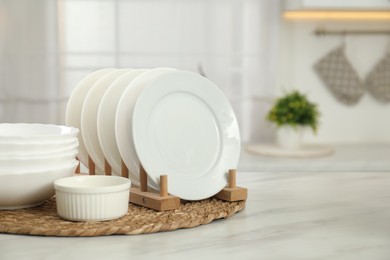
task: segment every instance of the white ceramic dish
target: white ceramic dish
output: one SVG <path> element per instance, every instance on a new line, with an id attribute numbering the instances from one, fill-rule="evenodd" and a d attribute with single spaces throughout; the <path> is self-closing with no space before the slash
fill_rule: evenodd
<path id="1" fill-rule="evenodd" d="M 77 136 L 75 137 L 67 138 L 63 140 L 38 140 L 40 141 L 23 139 L 8 141 L 10 140 L 0 140 L 0 146 L 8 146 L 6 145 L 12 146 L 16 146 L 21 145 L 19 146 L 34 147 L 47 147 L 45 146 L 52 147 L 66 145 L 79 142 Z"/>
<path id="2" fill-rule="evenodd" d="M 25 160 L 28 159 L 28 160 L 35 159 L 50 158 L 64 156 L 73 156 L 75 153 L 77 156 L 78 151 L 77 148 L 77 144 L 73 145 L 75 146 L 70 147 L 67 149 L 38 154 L 30 153 L 12 154 L 8 154 L 0 155 L 0 160 L 19 159 Z M 0 167 L 1 169 L 1 164 Z"/>
<path id="3" fill-rule="evenodd" d="M 98 168 L 104 169 L 105 158 L 99 143 L 97 128 L 97 116 L 100 103 L 102 98 L 109 87 L 117 78 L 130 71 L 130 69 L 121 69 L 114 71 L 110 72 L 97 81 L 91 88 L 84 102 L 81 115 L 81 130 L 85 147 L 89 155 L 92 159 L 95 164 Z"/>
<path id="4" fill-rule="evenodd" d="M 129 177 L 134 185 L 139 185 L 139 161 L 135 151 L 132 133 L 132 123 L 133 111 L 138 97 L 145 87 L 152 82 L 156 78 L 169 72 L 175 71 L 175 69 L 167 68 L 158 68 L 156 69 L 152 69 L 138 76 L 125 90 L 119 102 L 115 119 L 115 134 L 120 154 L 129 171 Z M 148 182 L 151 189 L 155 189 L 159 188 L 155 184 Z"/>
<path id="5" fill-rule="evenodd" d="M 0 143 L 0 157 L 5 156 L 10 156 L 23 157 L 35 155 L 39 155 L 44 156 L 68 151 L 72 150 L 77 149 L 79 144 L 76 137 L 72 142 L 65 143 L 61 144 L 55 143 L 48 143 L 44 144 L 38 143 L 33 144 L 19 143 Z"/>
<path id="6" fill-rule="evenodd" d="M 90 89 L 96 81 L 108 73 L 116 69 L 102 69 L 89 74 L 80 81 L 74 89 L 69 99 L 66 110 L 66 124 L 77 128 L 81 130 L 81 117 L 82 107 L 85 99 Z M 86 166 L 88 166 L 88 154 L 86 150 L 81 131 L 78 136 L 79 140 L 79 150 L 78 159 Z M 97 167 L 95 171 L 103 173 L 103 169 Z"/>
<path id="7" fill-rule="evenodd" d="M 0 174 L 0 209 L 14 209 L 32 207 L 40 204 L 55 194 L 53 183 L 55 180 L 67 177 L 72 176 L 79 162 L 73 162 L 73 163 L 65 166 L 47 170 L 20 172 L 17 174 Z"/>
<path id="8" fill-rule="evenodd" d="M 13 156 L 4 156 L 0 157 L 0 172 L 9 171 L 21 171 L 30 170 L 34 171 L 41 170 L 45 170 L 53 168 L 60 167 L 67 165 L 70 165 L 75 162 L 75 158 L 79 150 L 75 149 L 73 150 L 56 154 L 46 155 L 39 155 L 27 156 L 23 157 L 21 156 L 17 157 Z"/>
<path id="9" fill-rule="evenodd" d="M 20 143 L 24 143 L 51 142 L 67 142 L 75 138 L 80 131 L 76 128 L 67 126 L 47 124 L 39 124 L 17 123 L 0 123 L 0 142 L 5 144 Z"/>
<path id="10" fill-rule="evenodd" d="M 219 88 L 207 79 L 195 73 L 180 71 L 174 71 L 158 77 L 147 86 L 140 95 L 135 106 L 133 116 L 133 140 L 138 157 L 152 181 L 158 185 L 160 175 L 165 174 L 169 175 L 168 187 L 169 193 L 186 200 L 201 200 L 212 196 L 219 192 L 227 183 L 227 173 L 230 168 L 236 168 L 239 160 L 240 150 L 240 136 L 237 121 L 233 110 L 228 101 Z"/>
<path id="11" fill-rule="evenodd" d="M 116 141 L 115 134 L 115 117 L 119 101 L 124 91 L 135 78 L 148 70 L 144 69 L 139 69 L 128 72 L 120 77 L 115 81 L 111 85 L 104 95 L 102 99 L 98 110 L 97 121 L 97 125 L 98 139 L 103 153 L 105 158 L 111 166 L 113 175 L 121 175 L 121 158 Z"/>
<path id="12" fill-rule="evenodd" d="M 127 212 L 128 208 L 130 187 L 131 183 L 129 179 L 116 176 L 76 176 L 60 179 L 55 181 L 54 185 L 56 192 L 57 214 L 61 217 L 68 220 L 77 221 L 101 221 L 115 219 L 124 216 Z"/>

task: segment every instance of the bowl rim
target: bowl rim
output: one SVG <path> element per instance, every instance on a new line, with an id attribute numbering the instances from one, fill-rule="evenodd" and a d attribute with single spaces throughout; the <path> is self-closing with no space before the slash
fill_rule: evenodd
<path id="1" fill-rule="evenodd" d="M 24 139 L 30 139 L 35 140 L 33 139 L 48 138 L 69 137 L 76 137 L 79 132 L 79 129 L 71 126 L 61 125 L 52 124 L 30 123 L 0 123 L 0 140 L 5 140 L 13 138 Z M 7 134 L 9 135 L 2 134 L 1 129 L 3 127 L 10 127 L 8 126 L 19 127 L 17 128 L 24 127 L 32 127 L 53 128 L 58 128 L 65 129 L 69 130 L 65 132 L 61 132 L 58 134 L 34 134 L 36 135 L 25 133 L 27 134 Z"/>
<path id="2" fill-rule="evenodd" d="M 26 170 L 10 170 L 0 171 L 0 177 L 4 176 L 17 175 L 21 175 L 40 174 L 48 174 L 53 172 L 57 172 L 73 168 L 77 167 L 79 163 L 79 161 L 75 160 L 70 164 L 63 165 L 60 167 L 56 167 L 44 169 L 35 169 L 30 171 Z"/>
<path id="3" fill-rule="evenodd" d="M 117 192 L 125 191 L 130 189 L 131 183 L 130 179 L 123 177 L 119 176 L 101 175 L 75 175 L 77 176 L 63 178 L 59 179 L 54 182 L 54 187 L 56 191 L 73 194 L 101 194 Z M 96 182 L 100 182 L 99 185 L 96 185 Z M 76 185 L 81 183 L 85 185 Z M 108 183 L 105 185 L 103 184 Z"/>
<path id="4" fill-rule="evenodd" d="M 76 157 L 78 153 L 78 151 L 77 147 L 70 150 L 61 151 L 59 152 L 55 152 L 48 154 L 42 154 L 28 155 L 16 156 L 14 155 L 10 156 L 0 155 L 0 162 L 5 162 L 9 161 L 18 162 L 29 161 L 33 160 L 33 161 L 37 160 L 38 161 L 55 159 L 59 159 L 63 158 L 66 159 L 69 157 Z"/>
<path id="5" fill-rule="evenodd" d="M 30 146 L 37 147 L 35 146 L 44 147 L 48 147 L 62 145 L 69 145 L 73 143 L 79 143 L 79 140 L 77 136 L 64 138 L 54 139 L 49 139 L 45 140 L 41 139 L 35 140 L 36 139 L 30 140 L 25 139 L 27 138 L 23 138 L 16 140 L 14 139 L 17 137 L 6 138 L 4 135 L 2 140 L 0 136 L 0 145 L 17 147 Z"/>
<path id="6" fill-rule="evenodd" d="M 29 149 L 25 148 L 22 152 L 21 150 L 20 152 L 21 148 L 17 149 L 12 149 L 10 148 L 6 151 L 1 151 L 1 148 L 0 151 L 0 158 L 4 157 L 5 158 L 9 158 L 11 159 L 20 157 L 25 158 L 31 157 L 29 158 L 35 158 L 39 156 L 49 156 L 53 155 L 64 154 L 76 150 L 78 150 L 79 143 L 77 142 L 78 143 L 73 143 L 62 146 L 57 146 L 49 147 L 46 149 Z"/>

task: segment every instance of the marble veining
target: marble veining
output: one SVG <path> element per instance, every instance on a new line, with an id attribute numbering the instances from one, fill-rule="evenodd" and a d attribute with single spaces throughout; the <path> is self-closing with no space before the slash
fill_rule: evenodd
<path id="1" fill-rule="evenodd" d="M 275 172 L 271 173 L 259 172 L 239 172 L 238 177 L 238 184 L 249 189 L 249 196 L 246 209 L 227 220 L 220 220 L 195 228 L 146 235 L 128 236 L 114 236 L 83 238 L 38 237 L 0 234 L 0 259 L 114 259 L 172 259 L 242 259 L 301 260 L 310 259 L 321 260 L 325 259 L 340 260 L 390 260 L 390 172 Z"/>

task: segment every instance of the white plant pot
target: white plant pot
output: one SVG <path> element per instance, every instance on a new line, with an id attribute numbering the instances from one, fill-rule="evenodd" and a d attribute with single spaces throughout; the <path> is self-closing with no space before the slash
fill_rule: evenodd
<path id="1" fill-rule="evenodd" d="M 280 147 L 291 150 L 300 148 L 302 144 L 303 132 L 304 129 L 301 127 L 282 126 L 277 129 L 277 143 Z"/>

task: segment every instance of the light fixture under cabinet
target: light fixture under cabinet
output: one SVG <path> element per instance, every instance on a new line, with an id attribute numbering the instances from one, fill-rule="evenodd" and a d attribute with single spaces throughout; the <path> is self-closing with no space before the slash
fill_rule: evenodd
<path id="1" fill-rule="evenodd" d="M 355 20 L 390 20 L 390 11 L 344 11 L 328 10 L 324 11 L 306 10 L 300 11 L 286 11 L 282 14 L 285 19 L 300 20 Z"/>

